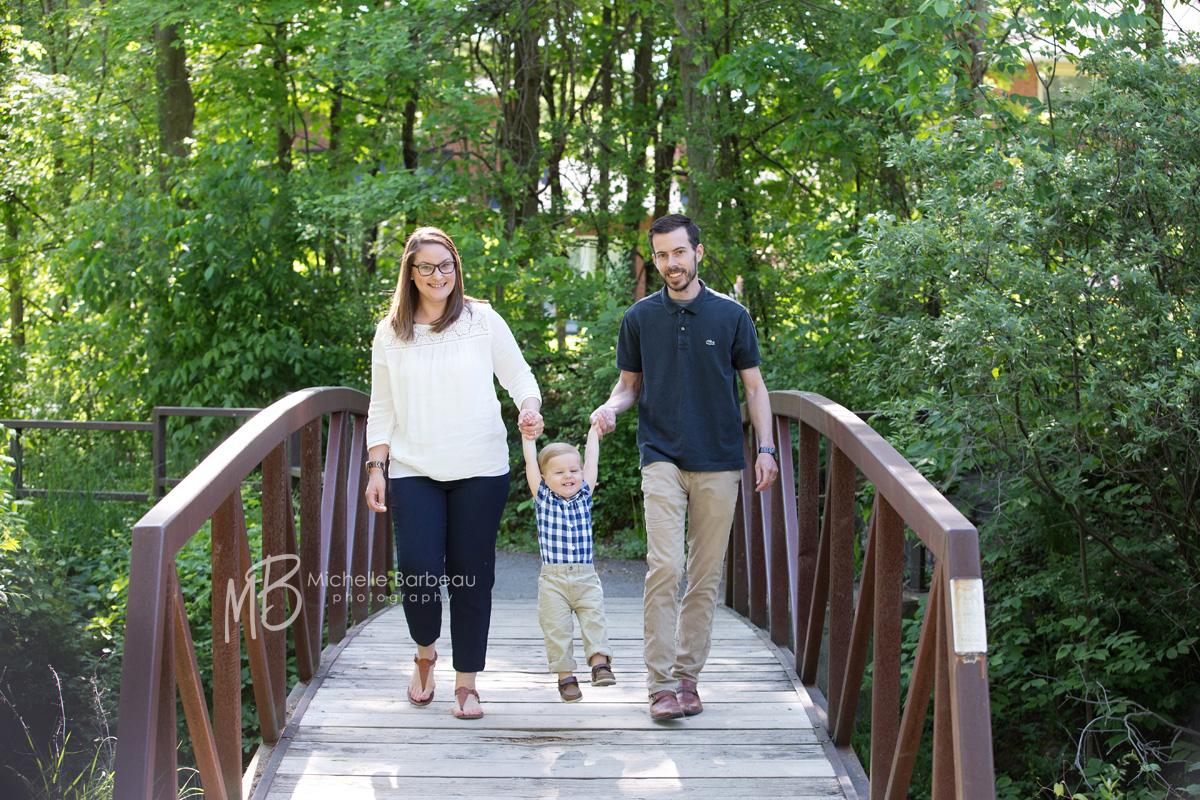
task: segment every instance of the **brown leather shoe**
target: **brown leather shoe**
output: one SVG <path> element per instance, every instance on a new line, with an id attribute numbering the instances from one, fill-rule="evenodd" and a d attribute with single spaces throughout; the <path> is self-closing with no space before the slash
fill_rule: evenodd
<path id="1" fill-rule="evenodd" d="M 650 695 L 650 714 L 652 719 L 656 721 L 675 719 L 683 717 L 684 713 L 673 690 L 663 690 Z"/>
<path id="2" fill-rule="evenodd" d="M 609 686 L 617 683 L 609 662 L 602 662 L 591 667 L 592 678 L 591 683 L 595 686 Z"/>
<path id="3" fill-rule="evenodd" d="M 695 681 L 684 679 L 678 681 L 678 700 L 682 710 L 686 716 L 693 716 L 703 712 L 703 705 L 699 697 Z"/>
<path id="4" fill-rule="evenodd" d="M 558 689 L 561 699 L 565 702 L 570 703 L 580 701 L 583 696 L 577 679 L 573 676 L 558 681 Z"/>

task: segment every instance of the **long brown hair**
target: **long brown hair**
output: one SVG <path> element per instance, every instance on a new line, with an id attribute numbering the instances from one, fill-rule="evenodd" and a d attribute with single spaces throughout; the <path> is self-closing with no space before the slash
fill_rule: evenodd
<path id="1" fill-rule="evenodd" d="M 400 340 L 412 341 L 414 329 L 414 317 L 419 301 L 419 295 L 411 275 L 417 250 L 428 245 L 440 245 L 451 253 L 455 266 L 455 282 L 443 313 L 432 325 L 433 332 L 441 332 L 457 321 L 465 306 L 461 260 L 456 247 L 450 237 L 439 228 L 426 226 L 415 229 L 407 238 L 402 257 L 396 289 L 386 319 Z"/>

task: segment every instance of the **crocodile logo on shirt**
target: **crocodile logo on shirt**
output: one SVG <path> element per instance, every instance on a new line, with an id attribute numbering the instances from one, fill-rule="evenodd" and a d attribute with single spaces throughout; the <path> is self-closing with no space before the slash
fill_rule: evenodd
<path id="1" fill-rule="evenodd" d="M 715 346 L 715 342 L 713 340 L 709 339 L 707 340 L 706 341 L 706 345 L 711 346 Z"/>

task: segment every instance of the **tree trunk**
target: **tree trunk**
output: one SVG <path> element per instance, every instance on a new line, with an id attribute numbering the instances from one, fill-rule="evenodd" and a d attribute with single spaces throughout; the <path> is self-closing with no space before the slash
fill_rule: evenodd
<path id="1" fill-rule="evenodd" d="M 41 0 L 41 8 L 46 29 L 47 42 L 45 47 L 50 74 L 55 75 L 59 74 L 60 68 L 58 60 L 58 41 L 53 17 L 55 10 L 51 0 Z"/>
<path id="2" fill-rule="evenodd" d="M 293 169 L 292 150 L 295 134 L 292 126 L 286 125 L 290 112 L 288 77 L 288 29 L 286 23 L 276 23 L 275 28 L 275 55 L 274 66 L 279 77 L 282 100 L 280 104 L 280 117 L 277 123 L 277 167 L 285 174 Z M 309 145 L 306 135 L 305 147 Z"/>
<path id="3" fill-rule="evenodd" d="M 505 187 L 501 194 L 501 208 L 505 225 L 505 237 L 511 240 L 516 230 L 536 215 L 540 157 L 539 137 L 541 92 L 544 70 L 539 42 L 545 31 L 545 21 L 531 19 L 531 9 L 541 9 L 537 0 L 524 0 L 512 42 L 511 92 L 504 96 L 505 87 L 501 87 L 502 114 L 500 143 L 502 150 L 502 169 L 512 169 L 518 177 L 515 188 Z"/>
<path id="4" fill-rule="evenodd" d="M 663 98 L 660 110 L 659 122 L 653 133 L 654 151 L 653 180 L 654 205 L 652 217 L 656 219 L 669 213 L 669 201 L 677 142 L 672 134 L 677 103 L 676 93 L 668 93 Z M 674 85 L 678 74 L 680 55 L 678 50 L 673 48 L 668 60 L 669 85 Z"/>
<path id="5" fill-rule="evenodd" d="M 1152 24 L 1146 35 L 1146 45 L 1148 49 L 1161 49 L 1163 45 L 1163 31 L 1164 9 L 1162 0 L 1146 0 L 1145 9 L 1146 16 Z"/>
<path id="6" fill-rule="evenodd" d="M 966 64 L 966 77 L 971 94 L 963 100 L 963 112 L 970 116 L 977 116 L 984 111 L 985 107 L 981 92 L 987 68 L 987 61 L 984 55 L 985 44 L 983 40 L 988 9 L 986 0 L 969 0 L 967 6 L 973 17 L 962 30 L 956 32 L 956 37 L 969 56 L 969 60 Z"/>
<path id="7" fill-rule="evenodd" d="M 14 348 L 18 354 L 24 350 L 26 342 L 23 279 L 21 268 L 21 261 L 18 257 L 19 231 L 16 199 L 10 194 L 4 203 L 5 221 L 5 228 L 7 239 L 5 249 L 6 253 L 10 320 L 10 337 Z"/>
<path id="8" fill-rule="evenodd" d="M 342 92 L 345 87 L 340 79 L 335 84 L 330 102 L 329 121 L 329 166 L 331 171 L 338 170 L 342 127 L 341 118 L 343 106 Z M 325 236 L 324 245 L 324 259 L 326 271 L 332 272 L 338 263 L 337 242 L 336 235 L 331 232 Z"/>
<path id="9" fill-rule="evenodd" d="M 607 264 L 610 245 L 610 230 L 612 191 L 611 169 L 612 151 L 610 136 L 610 126 L 612 122 L 614 62 L 612 44 L 613 8 L 605 7 L 602 13 L 602 27 L 609 43 L 604 49 L 600 65 L 600 125 L 596 137 L 598 172 L 597 212 L 595 216 L 597 224 L 597 269 Z"/>
<path id="10" fill-rule="evenodd" d="M 415 132 L 419 95 L 419 87 L 415 84 L 410 88 L 409 96 L 405 103 L 402 127 L 402 153 L 404 166 L 407 171 L 415 171 L 419 165 L 419 153 L 415 141 Z"/>
<path id="11" fill-rule="evenodd" d="M 156 78 L 158 93 L 159 151 L 166 160 L 187 158 L 190 148 L 187 141 L 193 134 L 195 114 L 195 102 L 190 83 L 186 61 L 186 53 L 180 31 L 180 24 L 175 23 L 168 25 L 154 27 L 154 40 L 157 53 Z M 165 189 L 170 170 L 164 163 L 159 170 L 160 185 Z"/>
<path id="12" fill-rule="evenodd" d="M 655 122 L 655 109 L 652 101 L 653 75 L 653 20 L 644 15 L 640 21 L 639 41 L 634 56 L 632 127 L 630 151 L 626 175 L 627 192 L 622 224 L 627 229 L 638 230 L 647 214 L 644 205 L 647 182 L 647 153 L 653 142 L 652 130 Z M 634 240 L 630 261 L 630 275 L 634 290 L 634 301 L 645 296 L 646 280 L 645 263 L 642 253 L 642 239 L 638 235 Z"/>
<path id="13" fill-rule="evenodd" d="M 550 138 L 554 143 L 547 155 L 547 176 L 551 199 L 550 210 L 554 225 L 558 225 L 565 215 L 566 202 L 565 193 L 562 185 L 561 162 L 565 149 L 565 131 L 560 119 L 559 108 L 566 103 L 559 103 L 555 95 L 555 74 L 547 68 L 543 81 L 543 94 L 548 114 L 548 122 L 551 129 Z M 570 82 L 568 76 L 562 83 Z"/>
<path id="14" fill-rule="evenodd" d="M 678 39 L 680 84 L 683 108 L 682 112 L 685 134 L 685 152 L 688 164 L 686 198 L 687 214 L 702 226 L 709 221 L 709 205 L 706 195 L 707 185 L 715 165 L 714 143 L 708 125 L 713 118 L 710 100 L 700 91 L 699 84 L 710 69 L 710 49 L 706 46 L 703 16 L 689 5 L 697 0 L 673 0 L 674 17 L 679 30 Z"/>

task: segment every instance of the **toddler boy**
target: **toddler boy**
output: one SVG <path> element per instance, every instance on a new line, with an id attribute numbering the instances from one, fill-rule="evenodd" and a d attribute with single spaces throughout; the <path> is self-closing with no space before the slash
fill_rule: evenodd
<path id="1" fill-rule="evenodd" d="M 534 438 L 522 437 L 527 482 L 534 499 L 542 564 L 539 580 L 538 603 L 539 622 L 543 630 L 550 672 L 557 672 L 559 695 L 565 703 L 582 700 L 582 693 L 574 673 L 576 665 L 573 656 L 573 614 L 578 617 L 587 661 L 592 670 L 592 686 L 615 685 L 603 606 L 603 591 L 593 564 L 593 543 L 591 513 L 598 470 L 599 430 L 594 426 L 589 431 L 584 457 L 573 445 L 560 442 L 549 444 L 538 455 Z"/>

